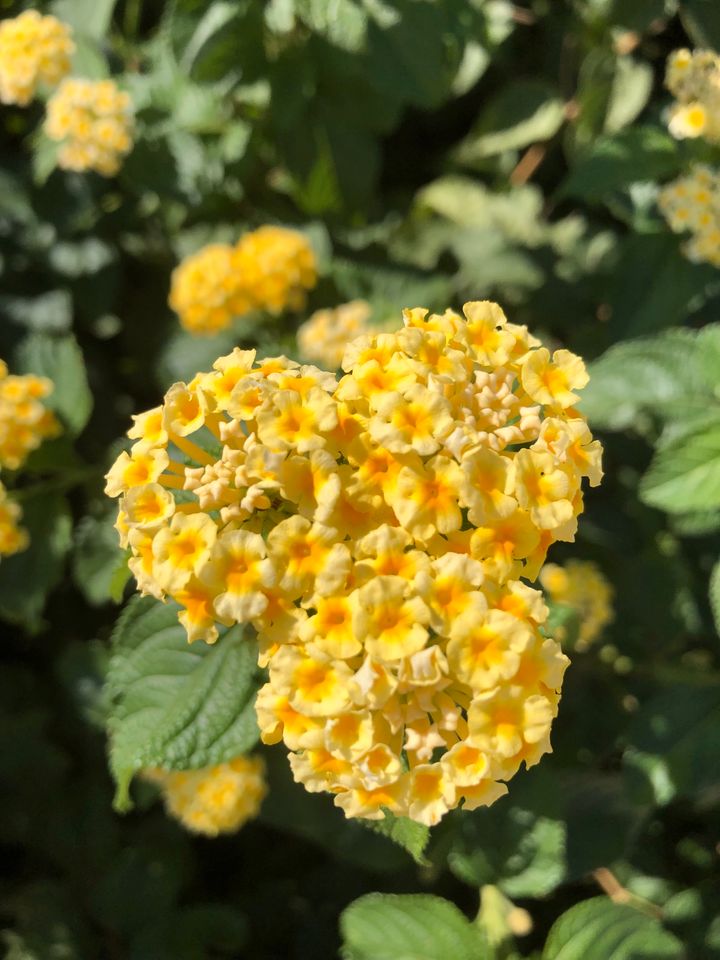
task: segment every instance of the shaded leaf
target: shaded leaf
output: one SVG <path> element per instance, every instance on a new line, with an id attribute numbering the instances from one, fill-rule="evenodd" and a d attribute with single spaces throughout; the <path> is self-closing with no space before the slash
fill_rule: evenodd
<path id="1" fill-rule="evenodd" d="M 123 561 L 126 552 L 118 545 L 118 534 L 114 527 L 116 517 L 114 512 L 102 519 L 86 515 L 78 525 L 75 532 L 75 545 L 72 562 L 73 577 L 77 586 L 91 605 L 100 605 L 114 598 L 112 591 L 114 579 L 119 566 Z"/>
<path id="2" fill-rule="evenodd" d="M 564 120 L 564 104 L 554 88 L 539 81 L 515 81 L 503 89 L 482 112 L 477 126 L 457 148 L 455 158 L 458 162 L 471 165 L 476 161 L 508 150 L 519 149 L 534 143 L 551 139 L 558 131 Z"/>
<path id="3" fill-rule="evenodd" d="M 551 929 L 542 954 L 542 960 L 641 960 L 672 960 L 683 956 L 682 946 L 676 938 L 664 929 L 657 920 L 629 906 L 615 903 L 606 897 L 597 897 L 575 905 L 558 919 Z"/>
<path id="4" fill-rule="evenodd" d="M 561 197 L 574 197 L 597 202 L 607 198 L 609 194 L 628 187 L 633 182 L 663 179 L 679 171 L 681 164 L 675 141 L 666 131 L 650 126 L 637 126 L 615 135 L 601 137 L 587 150 L 562 184 L 559 191 Z"/>
<path id="5" fill-rule="evenodd" d="M 48 594 L 59 583 L 63 572 L 65 557 L 70 549 L 72 522 L 66 499 L 58 494 L 42 494 L 25 499 L 22 503 L 23 512 L 22 525 L 29 533 L 30 543 L 27 549 L 10 557 L 3 557 L 0 563 L 0 617 L 21 624 L 32 633 L 42 626 L 42 614 Z"/>
<path id="6" fill-rule="evenodd" d="M 396 844 L 406 850 L 417 864 L 422 865 L 427 863 L 424 853 L 429 841 L 430 832 L 428 827 L 405 817 L 398 817 L 386 810 L 384 820 L 360 820 L 361 824 L 371 830 L 390 839 Z"/>

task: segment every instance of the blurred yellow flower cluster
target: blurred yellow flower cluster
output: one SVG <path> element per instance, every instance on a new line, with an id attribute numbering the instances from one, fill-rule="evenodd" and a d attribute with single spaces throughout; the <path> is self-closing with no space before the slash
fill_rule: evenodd
<path id="1" fill-rule="evenodd" d="M 237 831 L 249 820 L 256 817 L 266 792 L 265 767 L 261 758 L 240 756 L 229 762 L 196 770 L 172 771 L 149 769 L 143 772 L 143 777 L 159 786 L 168 812 L 190 831 L 210 836 Z"/>
<path id="2" fill-rule="evenodd" d="M 30 374 L 24 375 L 9 375 L 6 364 L 0 361 L 0 468 L 15 470 L 20 468 L 29 454 L 39 446 L 45 438 L 56 436 L 59 432 L 59 425 L 53 413 L 40 402 L 53 390 L 53 384 L 49 379 Z"/>
<path id="3" fill-rule="evenodd" d="M 702 137 L 712 143 L 720 142 L 720 57 L 712 51 L 680 49 L 673 52 L 668 59 L 666 69 L 666 84 L 678 102 L 671 108 L 668 126 L 672 135 L 679 139 Z"/>
<path id="4" fill-rule="evenodd" d="M 35 10 L 26 10 L 17 17 L 0 21 L 0 101 L 7 104 L 27 105 L 35 96 L 40 85 L 54 87 L 70 72 L 70 58 L 74 50 L 70 28 L 52 16 L 43 16 Z"/>
<path id="5" fill-rule="evenodd" d="M 210 335 L 228 327 L 234 318 L 253 310 L 264 310 L 275 313 L 285 309 L 301 309 L 305 303 L 306 293 L 317 281 L 316 261 L 312 248 L 305 236 L 297 231 L 271 225 L 266 225 L 244 235 L 236 244 L 210 244 L 183 260 L 173 272 L 168 305 L 178 314 L 182 326 L 193 334 Z"/>
<path id="6" fill-rule="evenodd" d="M 0 481 L 0 556 L 8 556 L 26 549 L 29 542 L 27 531 L 20 526 L 22 515 L 22 510 L 18 503 L 9 498 L 4 485 Z"/>
<path id="7" fill-rule="evenodd" d="M 563 566 L 552 564 L 546 564 L 541 571 L 539 577 L 540 582 L 552 601 L 572 607 L 577 613 L 580 626 L 575 648 L 581 651 L 587 649 L 602 633 L 604 629 L 613 619 L 613 589 L 599 568 L 590 561 L 570 560 Z M 559 640 L 565 639 L 558 635 Z"/>
<path id="8" fill-rule="evenodd" d="M 330 791 L 348 816 L 383 818 L 385 808 L 431 825 L 460 803 L 467 809 L 492 802 L 523 763 L 532 765 L 546 752 L 567 659 L 540 628 L 548 613 L 540 594 L 518 578 L 535 578 L 553 541 L 573 541 L 583 501 L 580 481 L 601 482 L 601 448 L 574 404 L 588 377 L 581 359 L 566 350 L 549 351 L 491 302 L 466 303 L 463 314 L 406 310 L 401 331 L 362 335 L 346 347 L 341 377 L 279 357 L 256 361 L 255 352 L 237 349 L 215 362 L 213 371 L 170 387 L 161 406 L 135 417 L 131 450 L 120 455 L 108 474 L 106 493 L 121 497 L 117 526 L 141 592 L 178 601 L 189 640 L 215 641 L 218 624 L 252 623 L 258 635 L 261 665 L 269 667 L 269 681 L 259 693 L 256 707 L 263 740 L 287 744 L 295 777 L 311 791 Z"/>
<path id="9" fill-rule="evenodd" d="M 48 102 L 44 129 L 49 138 L 62 144 L 58 154 L 58 164 L 61 168 L 78 172 L 93 170 L 107 177 L 114 176 L 119 170 L 122 158 L 131 150 L 133 118 L 130 96 L 118 88 L 114 81 L 108 79 L 95 81 L 75 78 L 65 79 Z"/>
<path id="10" fill-rule="evenodd" d="M 664 187 L 659 194 L 658 204 L 673 232 L 690 232 L 690 238 L 683 248 L 685 255 L 693 262 L 707 262 L 720 268 L 720 172 L 703 165 L 695 165 L 688 175 L 678 178 Z"/>
<path id="11" fill-rule="evenodd" d="M 334 308 L 322 309 L 313 313 L 307 321 L 300 326 L 297 332 L 297 341 L 299 352 L 304 359 L 321 364 L 325 368 L 334 370 L 340 367 L 346 346 L 352 340 L 361 335 L 370 331 L 369 322 L 372 307 L 365 300 L 354 300 Z"/>
<path id="12" fill-rule="evenodd" d="M 0 359 L 0 469 L 17 470 L 22 466 L 29 454 L 39 446 L 44 439 L 55 436 L 60 432 L 60 426 L 53 413 L 46 408 L 41 401 L 50 393 L 53 387 L 52 382 L 46 378 L 30 375 L 9 375 L 7 365 Z M 0 555 L 9 555 L 24 549 L 28 543 L 27 532 L 18 526 L 22 515 L 21 507 L 9 497 L 4 485 L 0 482 Z"/>

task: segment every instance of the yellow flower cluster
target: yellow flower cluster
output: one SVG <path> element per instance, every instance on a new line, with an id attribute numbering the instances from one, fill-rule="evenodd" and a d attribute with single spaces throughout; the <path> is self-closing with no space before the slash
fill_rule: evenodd
<path id="1" fill-rule="evenodd" d="M 167 811 L 189 830 L 209 836 L 238 831 L 248 820 L 257 816 L 266 791 L 264 763 L 261 758 L 240 756 L 229 762 L 196 770 L 170 771 L 151 769 L 144 771 L 144 778 L 160 786 Z"/>
<path id="2" fill-rule="evenodd" d="M 403 330 L 364 335 L 347 345 L 341 378 L 281 357 L 256 361 L 255 352 L 237 349 L 215 362 L 213 371 L 170 387 L 161 406 L 138 416 L 128 435 L 134 442 L 108 472 L 106 493 L 121 497 L 117 526 L 141 592 L 178 601 L 189 640 L 215 641 L 218 624 L 250 623 L 258 633 L 261 665 L 269 667 L 269 681 L 258 694 L 256 709 L 264 742 L 286 742 L 295 778 L 312 791 L 330 791 L 348 816 L 382 819 L 385 808 L 431 825 L 460 803 L 467 809 L 492 802 L 523 763 L 533 765 L 547 750 L 567 657 L 540 630 L 547 613 L 541 594 L 518 579 L 536 576 L 553 541 L 573 541 L 583 502 L 580 480 L 601 481 L 601 448 L 574 404 L 588 377 L 581 359 L 566 350 L 547 351 L 525 328 L 509 323 L 496 303 L 473 302 L 460 314 L 405 310 Z"/>
<path id="3" fill-rule="evenodd" d="M 122 158 L 131 150 L 133 118 L 130 96 L 118 88 L 114 81 L 108 79 L 95 81 L 75 78 L 65 79 L 48 102 L 44 130 L 49 138 L 62 143 L 58 156 L 58 165 L 63 169 L 80 172 L 92 170 L 106 177 L 114 176 L 120 168 Z"/>
<path id="4" fill-rule="evenodd" d="M 38 447 L 45 438 L 56 436 L 60 431 L 60 426 L 53 413 L 42 404 L 41 400 L 51 392 L 53 385 L 49 379 L 32 375 L 9 375 L 7 365 L 0 359 L 0 468 L 14 470 L 19 469 L 32 451 Z M 0 481 L 0 555 L 10 555 L 25 549 L 28 544 L 27 532 L 19 526 L 22 510 L 16 502 L 9 498 L 5 486 Z"/>
<path id="5" fill-rule="evenodd" d="M 371 306 L 365 300 L 356 300 L 328 309 L 322 309 L 314 312 L 306 322 L 301 325 L 297 332 L 297 344 L 301 356 L 307 360 L 318 363 L 328 369 L 335 370 L 340 367 L 347 343 L 370 330 L 368 322 L 371 315 Z"/>
<path id="6" fill-rule="evenodd" d="M 702 137 L 712 143 L 720 142 L 720 57 L 711 50 L 699 50 L 692 52 L 687 49 L 680 49 L 673 52 L 668 59 L 666 71 L 666 85 L 676 98 L 677 102 L 671 109 L 668 126 L 672 135 L 679 139 Z"/>
<path id="7" fill-rule="evenodd" d="M 46 408 L 41 401 L 51 392 L 53 385 L 47 378 L 30 375 L 9 375 L 6 364 L 0 361 L 0 467 L 13 470 L 20 468 L 29 454 L 41 444 L 44 439 L 55 436 L 59 433 L 59 425 L 53 413 Z"/>
<path id="8" fill-rule="evenodd" d="M 704 165 L 695 165 L 688 175 L 676 179 L 662 189 L 658 198 L 658 205 L 672 230 L 677 233 L 690 232 L 690 240 L 683 246 L 683 252 L 692 262 L 707 262 L 720 268 L 720 172 Z"/>
<path id="9" fill-rule="evenodd" d="M 0 481 L 0 556 L 8 556 L 26 549 L 29 541 L 27 531 L 19 526 L 22 515 L 21 507 L 16 502 L 9 498 L 4 486 Z"/>
<path id="10" fill-rule="evenodd" d="M 287 308 L 297 310 L 304 306 L 307 291 L 317 282 L 316 262 L 312 248 L 305 236 L 296 230 L 266 225 L 244 235 L 236 245 L 211 244 L 183 260 L 173 272 L 168 305 L 178 314 L 182 326 L 193 334 L 212 335 L 229 326 L 233 319 L 253 310 L 264 310 L 275 313 Z"/>
<path id="11" fill-rule="evenodd" d="M 70 71 L 70 58 L 74 50 L 70 28 L 52 16 L 43 16 L 35 10 L 26 10 L 17 17 L 0 21 L 0 101 L 7 104 L 27 105 L 34 97 L 40 85 L 56 86 Z"/>
<path id="12" fill-rule="evenodd" d="M 613 589 L 599 568 L 593 563 L 588 561 L 570 560 L 563 566 L 547 563 L 540 572 L 539 580 L 548 595 L 553 602 L 567 605 L 577 610 L 580 626 L 575 648 L 581 651 L 587 649 L 602 633 L 604 629 L 613 619 Z"/>

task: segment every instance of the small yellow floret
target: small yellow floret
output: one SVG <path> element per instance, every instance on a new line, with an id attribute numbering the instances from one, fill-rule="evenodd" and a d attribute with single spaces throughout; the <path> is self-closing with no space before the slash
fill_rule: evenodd
<path id="1" fill-rule="evenodd" d="M 0 102 L 26 106 L 34 98 L 40 86 L 55 87 L 70 71 L 70 58 L 75 48 L 71 38 L 71 29 L 51 15 L 43 16 L 35 10 L 26 10 L 17 17 L 0 21 Z"/>

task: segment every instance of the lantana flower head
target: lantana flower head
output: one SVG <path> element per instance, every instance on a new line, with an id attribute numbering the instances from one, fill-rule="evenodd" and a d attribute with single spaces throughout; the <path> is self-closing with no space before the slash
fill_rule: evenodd
<path id="1" fill-rule="evenodd" d="M 9 375 L 6 363 L 0 362 L 0 467 L 12 470 L 19 469 L 32 451 L 40 445 L 44 439 L 56 436 L 60 431 L 60 426 L 54 414 L 41 402 L 53 389 L 52 381 L 32 374 L 20 375 Z"/>
<path id="2" fill-rule="evenodd" d="M 27 548 L 29 540 L 27 531 L 19 525 L 23 514 L 19 504 L 9 496 L 3 484 L 0 481 L 0 556 L 10 556 Z"/>
<path id="3" fill-rule="evenodd" d="M 666 85 L 676 98 L 676 102 L 671 109 L 668 124 L 671 134 L 679 139 L 701 137 L 712 143 L 720 142 L 720 57 L 711 50 L 696 50 L 680 49 L 673 52 L 668 59 L 666 70 Z"/>
<path id="4" fill-rule="evenodd" d="M 551 563 L 546 564 L 540 572 L 539 580 L 551 601 L 572 607 L 576 611 L 579 622 L 579 628 L 575 649 L 582 651 L 588 648 L 601 634 L 614 617 L 613 602 L 614 593 L 611 585 L 597 565 L 589 561 L 569 560 L 562 566 Z"/>
<path id="5" fill-rule="evenodd" d="M 81 172 L 91 170 L 111 178 L 119 171 L 123 158 L 131 150 L 133 143 L 133 111 L 129 95 L 119 89 L 112 79 L 92 80 L 69 78 L 64 80 L 48 102 L 44 131 L 50 139 L 62 143 L 58 155 L 58 165 L 63 169 Z"/>
<path id="6" fill-rule="evenodd" d="M 669 183 L 659 192 L 658 205 L 673 232 L 687 233 L 691 236 L 683 246 L 683 252 L 692 262 L 707 262 L 720 268 L 720 171 L 702 164 L 696 164 L 689 173 Z"/>
<path id="7" fill-rule="evenodd" d="M 0 102 L 25 106 L 34 98 L 40 86 L 54 87 L 70 72 L 70 60 L 75 48 L 69 27 L 51 15 L 44 16 L 34 10 L 26 10 L 17 17 L 3 20 L 0 24 Z"/>
<path id="8" fill-rule="evenodd" d="M 210 836 L 238 831 L 248 820 L 256 818 L 267 789 L 265 779 L 265 768 L 262 758 L 240 756 L 228 762 L 195 770 L 181 771 L 169 771 L 153 768 L 143 771 L 143 777 L 160 788 L 168 812 L 190 831 Z"/>
<path id="9" fill-rule="evenodd" d="M 315 311 L 299 328 L 297 334 L 297 343 L 300 354 L 305 360 L 321 364 L 325 369 L 335 370 L 340 367 L 347 344 L 357 337 L 370 331 L 369 322 L 372 312 L 370 304 L 363 300 L 355 300 L 332 308 Z"/>
<path id="10" fill-rule="evenodd" d="M 496 303 L 466 303 L 463 314 L 406 310 L 401 331 L 365 334 L 346 347 L 341 377 L 280 357 L 257 360 L 255 352 L 237 349 L 188 383 L 171 386 L 161 407 L 137 417 L 129 436 L 135 441 L 108 472 L 108 494 L 120 497 L 118 528 L 142 593 L 177 601 L 190 640 L 216 641 L 219 626 L 245 622 L 254 628 L 268 681 L 258 694 L 256 709 L 264 742 L 285 742 L 295 778 L 312 791 L 328 791 L 349 817 L 382 818 L 387 810 L 433 825 L 452 807 L 472 808 L 495 801 L 519 767 L 532 765 L 547 751 L 567 658 L 542 629 L 547 613 L 541 594 L 521 581 L 536 576 L 553 541 L 572 541 L 583 505 L 582 480 L 601 481 L 601 449 L 574 403 L 588 376 L 581 360 L 563 349 L 550 354 L 523 327 L 509 323 Z"/>
<path id="11" fill-rule="evenodd" d="M 299 310 L 304 304 L 307 291 L 315 285 L 317 278 L 315 256 L 307 239 L 299 231 L 267 225 L 243 235 L 236 245 L 216 243 L 210 244 L 182 260 L 173 272 L 168 305 L 178 314 L 182 326 L 191 333 L 198 335 L 212 335 L 230 326 L 233 320 L 253 310 L 264 310 L 275 314 L 285 309 Z"/>

